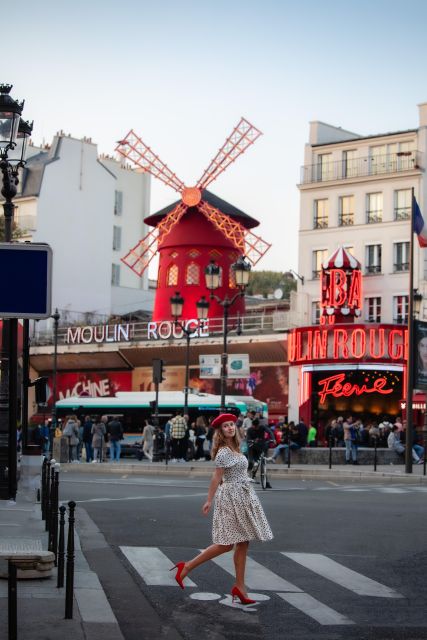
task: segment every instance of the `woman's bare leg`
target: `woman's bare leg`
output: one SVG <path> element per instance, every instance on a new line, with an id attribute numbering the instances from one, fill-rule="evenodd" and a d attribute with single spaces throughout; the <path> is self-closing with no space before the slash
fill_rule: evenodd
<path id="1" fill-rule="evenodd" d="M 245 541 L 236 544 L 233 560 L 234 560 L 236 579 L 235 585 L 242 593 L 246 595 L 245 579 L 245 575 L 246 561 L 249 542 Z"/>
<path id="2" fill-rule="evenodd" d="M 213 544 L 204 550 L 198 555 L 193 559 L 185 563 L 185 567 L 182 571 L 181 576 L 184 577 L 191 571 L 198 566 L 224 553 L 228 552 L 232 550 L 233 546 L 232 544 L 228 545 Z"/>

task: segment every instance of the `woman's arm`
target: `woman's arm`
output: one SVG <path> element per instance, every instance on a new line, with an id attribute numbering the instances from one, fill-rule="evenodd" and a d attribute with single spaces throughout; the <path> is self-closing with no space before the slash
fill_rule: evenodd
<path id="1" fill-rule="evenodd" d="M 209 487 L 207 499 L 205 503 L 202 508 L 203 513 L 206 515 L 209 513 L 211 507 L 212 501 L 214 497 L 218 487 L 222 480 L 224 472 L 224 468 L 217 468 L 214 472 Z"/>

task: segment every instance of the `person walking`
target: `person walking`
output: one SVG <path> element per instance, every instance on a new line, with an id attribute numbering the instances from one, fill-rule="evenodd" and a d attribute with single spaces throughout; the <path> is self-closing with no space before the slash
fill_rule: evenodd
<path id="1" fill-rule="evenodd" d="M 92 426 L 92 431 L 93 463 L 102 462 L 102 451 L 106 430 L 105 423 L 97 417 L 95 422 Z"/>
<path id="2" fill-rule="evenodd" d="M 267 541 L 274 537 L 258 498 L 251 486 L 247 474 L 247 459 L 239 450 L 239 440 L 236 428 L 236 417 L 232 414 L 220 414 L 210 425 L 215 429 L 212 448 L 212 457 L 215 461 L 216 468 L 211 479 L 207 499 L 202 508 L 203 515 L 208 515 L 215 497 L 212 533 L 213 544 L 189 561 L 178 562 L 171 570 L 177 569 L 175 579 L 180 587 L 184 588 L 184 578 L 198 566 L 224 553 L 234 550 L 235 583 L 231 590 L 233 601 L 238 598 L 242 604 L 254 604 L 254 600 L 248 598 L 245 583 L 246 558 L 250 541 L 254 540 Z"/>
<path id="3" fill-rule="evenodd" d="M 79 442 L 79 426 L 77 416 L 72 415 L 67 418 L 63 431 L 63 435 L 67 437 L 69 446 L 69 462 L 78 462 L 77 455 L 77 446 Z"/>
<path id="4" fill-rule="evenodd" d="M 197 417 L 194 430 L 195 436 L 195 443 L 196 447 L 195 458 L 196 460 L 205 459 L 204 446 L 205 442 L 207 433 L 206 421 L 203 415 Z"/>
<path id="5" fill-rule="evenodd" d="M 120 463 L 121 447 L 120 441 L 123 439 L 123 430 L 121 422 L 115 417 L 107 424 L 107 431 L 109 439 L 110 447 L 110 461 Z"/>
<path id="6" fill-rule="evenodd" d="M 175 417 L 171 421 L 171 432 L 170 430 L 171 437 L 172 459 L 178 461 L 185 462 L 185 457 L 187 441 L 187 423 L 181 411 L 178 410 Z"/>
<path id="7" fill-rule="evenodd" d="M 83 425 L 83 443 L 85 448 L 86 454 L 86 462 L 88 463 L 92 461 L 93 459 L 92 436 L 92 428 L 93 424 L 90 416 L 86 416 L 85 421 Z"/>
<path id="8" fill-rule="evenodd" d="M 154 431 L 155 431 L 154 425 L 153 427 L 146 418 L 145 425 L 143 431 L 143 453 L 149 460 L 151 463 L 153 460 Z"/>
<path id="9" fill-rule="evenodd" d="M 356 428 L 354 424 L 352 416 L 349 416 L 343 424 L 344 433 L 345 453 L 345 458 L 346 464 L 350 464 L 352 460 L 353 465 L 358 465 L 357 457 L 357 453 L 358 433 Z"/>

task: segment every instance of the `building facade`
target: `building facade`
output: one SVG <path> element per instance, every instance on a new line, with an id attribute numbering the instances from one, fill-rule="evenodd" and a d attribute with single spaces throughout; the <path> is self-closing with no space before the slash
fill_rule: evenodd
<path id="1" fill-rule="evenodd" d="M 410 224 L 412 189 L 423 212 L 427 203 L 427 182 L 424 169 L 427 140 L 427 103 L 419 106 L 419 127 L 410 130 L 367 136 L 363 136 L 320 122 L 311 122 L 309 140 L 305 148 L 305 163 L 302 169 L 300 185 L 299 273 L 305 283 L 298 282 L 297 305 L 308 327 L 319 325 L 321 321 L 322 297 L 321 277 L 323 266 L 338 247 L 342 247 L 359 261 L 363 283 L 360 313 L 353 322 L 365 330 L 355 334 L 366 341 L 375 328 L 374 352 L 378 354 L 376 339 L 383 340 L 391 332 L 393 344 L 381 360 L 367 351 L 362 357 L 357 348 L 355 353 L 332 350 L 327 370 L 338 375 L 345 369 L 351 371 L 379 371 L 379 376 L 387 376 L 384 371 L 399 372 L 394 413 L 399 412 L 398 394 L 403 398 L 404 378 L 404 333 L 398 339 L 394 327 L 401 332 L 408 319 Z M 309 365 L 303 365 L 301 359 L 290 368 L 289 393 L 290 400 L 289 419 L 298 419 L 304 401 L 310 396 L 312 405 L 325 395 L 316 386 L 320 379 L 325 386 L 324 362 L 319 361 L 320 352 L 315 352 Z M 414 243 L 414 286 L 424 297 L 426 293 L 427 254 Z M 360 401 L 361 393 L 343 402 L 335 402 L 336 410 L 362 413 L 366 403 Z M 384 413 L 384 403 L 371 404 L 371 415 Z M 363 388 L 364 378 L 350 381 L 354 390 Z M 419 318 L 426 319 L 427 306 L 423 303 Z M 314 417 L 312 407 L 304 417 Z M 375 380 L 366 374 L 372 386 Z"/>
<path id="2" fill-rule="evenodd" d="M 61 323 L 80 321 L 84 318 L 95 322 L 113 315 L 123 315 L 136 310 L 152 310 L 153 293 L 148 287 L 148 275 L 140 279 L 119 261 L 126 252 L 145 232 L 144 218 L 149 212 L 150 190 L 150 176 L 130 168 L 110 157 L 98 155 L 97 146 L 88 138 L 76 139 L 59 132 L 51 144 L 42 148 L 30 147 L 27 164 L 23 172 L 16 200 L 15 219 L 26 240 L 48 243 L 53 248 L 53 308 L 57 307 L 61 315 Z"/>

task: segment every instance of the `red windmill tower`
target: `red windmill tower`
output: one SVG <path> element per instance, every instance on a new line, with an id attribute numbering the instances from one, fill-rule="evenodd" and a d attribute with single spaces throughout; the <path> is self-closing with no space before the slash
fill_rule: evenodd
<path id="1" fill-rule="evenodd" d="M 221 286 L 217 292 L 222 298 L 233 295 L 237 290 L 230 267 L 241 254 L 254 266 L 271 246 L 249 230 L 258 225 L 258 221 L 206 190 L 207 186 L 214 180 L 261 135 L 260 131 L 242 118 L 194 187 L 187 187 L 132 130 L 119 143 L 116 149 L 118 153 L 180 193 L 182 199 L 146 218 L 144 222 L 155 227 L 121 260 L 140 277 L 156 253 L 159 252 L 158 284 L 153 315 L 153 321 L 171 319 L 170 298 L 178 288 L 185 300 L 183 318 L 197 318 L 196 301 L 205 290 L 204 270 L 212 259 L 221 267 Z M 209 308 L 209 317 L 222 317 L 222 309 L 214 301 Z M 237 312 L 244 312 L 244 297 L 236 301 L 235 308 Z"/>

